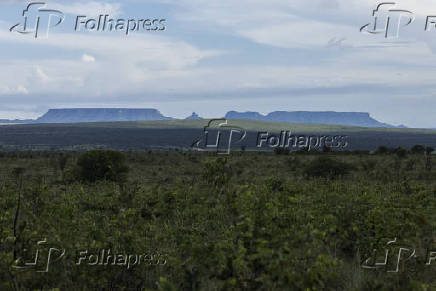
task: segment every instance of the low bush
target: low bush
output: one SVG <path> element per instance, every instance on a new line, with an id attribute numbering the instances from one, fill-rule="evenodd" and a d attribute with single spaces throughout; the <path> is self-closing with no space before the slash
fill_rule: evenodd
<path id="1" fill-rule="evenodd" d="M 333 178 L 346 175 L 350 173 L 355 167 L 350 164 L 334 159 L 327 156 L 321 156 L 312 161 L 305 167 L 304 172 L 306 176 L 314 178 L 317 177 Z"/>
<path id="2" fill-rule="evenodd" d="M 109 150 L 106 151 L 102 150 L 95 150 L 82 154 L 79 158 L 77 164 L 76 174 L 81 181 L 94 182 L 100 180 L 106 180 L 118 182 L 125 182 L 127 178 L 127 174 L 129 170 L 128 165 L 127 167 L 125 156 L 120 152 Z"/>

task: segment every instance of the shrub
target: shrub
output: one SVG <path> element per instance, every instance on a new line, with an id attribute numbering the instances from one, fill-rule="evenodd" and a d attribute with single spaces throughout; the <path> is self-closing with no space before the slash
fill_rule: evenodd
<path id="1" fill-rule="evenodd" d="M 287 166 L 289 167 L 291 171 L 295 171 L 301 166 L 301 162 L 299 158 L 295 156 L 291 156 L 286 162 Z"/>
<path id="2" fill-rule="evenodd" d="M 274 153 L 277 155 L 288 155 L 290 152 L 291 151 L 287 148 L 282 147 L 278 147 L 274 149 Z"/>
<path id="3" fill-rule="evenodd" d="M 424 154 L 426 149 L 423 145 L 416 145 L 412 147 L 410 151 L 413 154 Z"/>
<path id="4" fill-rule="evenodd" d="M 371 171 L 375 169 L 377 165 L 377 162 L 375 160 L 371 160 L 367 159 L 369 160 L 364 160 L 361 164 L 363 170 L 366 171 Z"/>
<path id="5" fill-rule="evenodd" d="M 309 177 L 327 177 L 334 178 L 339 176 L 343 176 L 349 174 L 354 168 L 353 166 L 347 163 L 325 156 L 321 156 L 308 164 L 305 168 L 304 173 Z"/>
<path id="6" fill-rule="evenodd" d="M 283 191 L 284 189 L 284 184 L 283 180 L 277 177 L 273 176 L 271 177 L 270 177 L 265 180 L 265 184 L 270 190 L 275 191 Z"/>
<path id="7" fill-rule="evenodd" d="M 309 147 L 302 147 L 295 153 L 300 154 L 305 154 L 309 153 L 310 150 Z"/>
<path id="8" fill-rule="evenodd" d="M 378 146 L 380 147 L 376 150 L 376 154 L 387 154 L 391 151 L 385 146 Z"/>
<path id="9" fill-rule="evenodd" d="M 405 148 L 399 147 L 395 149 L 395 154 L 401 159 L 406 157 L 407 155 L 407 150 L 403 149 Z"/>
<path id="10" fill-rule="evenodd" d="M 216 187 L 220 187 L 226 185 L 229 181 L 232 175 L 232 170 L 228 164 L 227 158 L 217 158 L 215 159 L 208 159 L 204 161 L 204 167 L 203 171 L 202 176 L 206 183 L 210 184 Z"/>
<path id="11" fill-rule="evenodd" d="M 77 163 L 77 174 L 81 180 L 92 182 L 100 180 L 108 180 L 118 182 L 124 182 L 127 178 L 127 174 L 129 169 L 126 164 L 125 157 L 121 152 L 106 150 L 108 151 L 100 150 L 92 150 L 80 156 Z"/>
<path id="12" fill-rule="evenodd" d="M 323 152 L 331 152 L 331 148 L 325 145 L 324 145 L 322 149 Z"/>

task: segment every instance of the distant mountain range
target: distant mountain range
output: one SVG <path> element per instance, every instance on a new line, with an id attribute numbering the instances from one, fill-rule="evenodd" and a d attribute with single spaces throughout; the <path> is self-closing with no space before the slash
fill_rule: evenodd
<path id="1" fill-rule="evenodd" d="M 135 121 L 171 120 L 175 118 L 163 116 L 157 109 L 140 109 L 118 108 L 73 108 L 69 109 L 50 109 L 47 113 L 35 120 L 0 120 L 0 123 L 7 124 L 42 123 L 71 123 L 94 122 L 112 122 Z M 299 111 L 277 111 L 264 115 L 257 112 L 241 112 L 231 111 L 226 114 L 224 118 L 229 119 L 257 120 L 264 121 L 290 123 L 315 124 L 343 125 L 348 126 L 396 128 L 396 126 L 380 122 L 371 117 L 369 113 L 359 112 L 337 112 L 329 111 L 321 112 Z M 191 116 L 185 119 L 202 119 L 199 115 L 194 112 Z M 398 126 L 403 128 L 406 126 Z"/>
<path id="2" fill-rule="evenodd" d="M 291 112 L 285 111 L 278 111 L 272 112 L 266 115 L 263 115 L 257 112 L 243 112 L 229 111 L 224 118 L 228 119 L 234 119 L 255 120 L 275 122 L 293 123 L 312 124 L 318 124 L 341 125 L 365 127 L 376 127 L 395 128 L 396 126 L 380 122 L 371 117 L 369 113 L 361 112 L 342 112 L 324 111 L 320 112 L 304 111 L 295 111 Z M 401 128 L 405 128 L 405 126 L 398 126 Z"/>

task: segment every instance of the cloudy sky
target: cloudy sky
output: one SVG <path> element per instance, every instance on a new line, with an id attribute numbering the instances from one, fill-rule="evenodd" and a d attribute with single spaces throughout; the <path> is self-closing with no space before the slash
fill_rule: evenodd
<path id="1" fill-rule="evenodd" d="M 307 0 L 303 1 L 269 0 L 185 0 L 63 1 L 46 1 L 46 8 L 61 10 L 65 16 L 64 22 L 50 29 L 48 36 L 35 39 L 32 34 L 22 34 L 8 31 L 14 25 L 23 23 L 22 13 L 28 2 L 13 0 L 0 0 L 0 118 L 33 118 L 52 108 L 79 107 L 116 107 L 157 108 L 166 116 L 186 117 L 194 111 L 205 117 L 222 117 L 228 110 L 268 112 L 277 110 L 356 111 L 368 112 L 379 121 L 416 127 L 436 127 L 436 29 L 431 26 L 425 31 L 426 15 L 436 15 L 436 2 L 429 0 L 401 0 L 391 8 L 413 11 L 413 22 L 406 27 L 409 13 L 399 20 L 399 37 L 386 39 L 382 34 L 360 33 L 360 27 L 373 21 L 372 12 L 381 1 L 367 0 Z M 76 17 L 97 18 L 101 14 L 107 14 L 114 19 L 166 19 L 164 31 L 135 31 L 127 35 L 121 32 L 74 31 Z M 380 12 L 380 19 L 387 15 Z"/>

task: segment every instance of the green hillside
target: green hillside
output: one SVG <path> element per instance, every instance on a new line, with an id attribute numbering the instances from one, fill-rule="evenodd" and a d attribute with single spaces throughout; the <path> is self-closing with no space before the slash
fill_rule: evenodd
<path id="1" fill-rule="evenodd" d="M 164 121 L 122 122 L 94 123 L 46 124 L 29 124 L 0 126 L 0 150 L 70 150 L 100 148 L 108 148 L 122 150 L 140 150 L 181 148 L 185 149 L 191 148 L 193 143 L 201 139 L 204 134 L 203 128 L 208 126 L 210 120 L 171 120 Z M 417 144 L 436 148 L 436 130 L 424 129 L 380 128 L 371 128 L 331 125 L 313 124 L 293 124 L 246 120 L 228 120 L 228 127 L 241 128 L 248 132 L 244 142 L 244 147 L 248 150 L 258 150 L 257 143 L 259 132 L 266 132 L 276 135 L 282 131 L 289 131 L 296 136 L 316 137 L 327 136 L 346 136 L 348 141 L 347 150 L 374 150 L 381 146 L 410 148 Z M 218 123 L 210 127 L 217 129 Z M 239 144 L 235 146 L 240 149 L 243 144 Z"/>
<path id="2" fill-rule="evenodd" d="M 296 132 L 304 132 L 308 133 L 313 132 L 321 132 L 325 133 L 330 132 L 380 132 L 405 133 L 436 134 L 436 130 L 430 129 L 402 128 L 372 128 L 337 125 L 315 124 L 296 124 L 273 122 L 249 120 L 229 120 L 228 122 L 228 126 L 236 126 L 244 129 L 248 131 L 259 131 L 264 130 L 276 132 L 284 130 L 292 130 Z M 150 121 L 126 122 L 107 122 L 85 123 L 63 124 L 43 124 L 21 125 L 13 125 L 16 126 L 21 126 L 44 127 L 48 126 L 53 127 L 68 127 L 72 126 L 77 127 L 93 127 L 116 128 L 136 128 L 165 129 L 190 128 L 195 129 L 204 128 L 211 119 L 204 119 L 202 120 L 172 120 Z"/>

